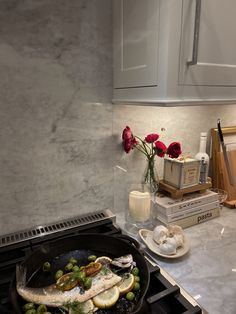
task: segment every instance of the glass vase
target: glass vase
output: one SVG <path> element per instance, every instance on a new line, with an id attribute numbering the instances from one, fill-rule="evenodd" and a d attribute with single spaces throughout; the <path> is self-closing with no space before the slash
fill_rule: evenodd
<path id="1" fill-rule="evenodd" d="M 155 165 L 155 159 L 153 158 L 148 158 L 147 161 L 145 169 L 141 182 L 144 185 L 149 189 L 150 193 L 155 194 L 153 195 L 157 194 L 159 187 L 159 180 L 157 172 Z"/>

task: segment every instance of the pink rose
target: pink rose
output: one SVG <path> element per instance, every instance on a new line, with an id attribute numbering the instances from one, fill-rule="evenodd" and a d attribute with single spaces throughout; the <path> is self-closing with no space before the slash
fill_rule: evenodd
<path id="1" fill-rule="evenodd" d="M 129 126 L 125 126 L 127 127 L 123 130 L 122 137 L 122 139 L 126 141 L 127 140 L 129 140 L 133 138 L 132 132 Z"/>
<path id="2" fill-rule="evenodd" d="M 156 154 L 160 157 L 164 157 L 165 154 L 167 149 L 166 145 L 162 142 L 161 141 L 157 141 L 153 144 L 155 145 L 155 149 L 154 147 Z"/>
<path id="3" fill-rule="evenodd" d="M 149 134 L 145 137 L 145 141 L 148 143 L 154 143 L 159 137 L 159 135 L 157 134 Z"/>
<path id="4" fill-rule="evenodd" d="M 181 146 L 179 142 L 174 142 L 170 144 L 167 149 L 167 155 L 168 153 L 169 157 L 174 158 L 178 158 L 181 153 L 182 153 L 181 148 Z"/>

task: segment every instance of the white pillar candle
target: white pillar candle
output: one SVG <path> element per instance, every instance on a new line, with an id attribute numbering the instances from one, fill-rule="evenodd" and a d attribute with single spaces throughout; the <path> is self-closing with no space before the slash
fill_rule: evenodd
<path id="1" fill-rule="evenodd" d="M 136 221 L 137 222 L 142 222 L 147 221 L 150 217 L 150 203 L 151 199 L 150 194 L 151 193 L 147 192 L 131 191 L 129 195 L 129 211 L 130 217 Z"/>

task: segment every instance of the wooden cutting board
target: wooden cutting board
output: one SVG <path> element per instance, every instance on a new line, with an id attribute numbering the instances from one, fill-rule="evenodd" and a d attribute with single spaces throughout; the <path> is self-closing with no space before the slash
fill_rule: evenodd
<path id="1" fill-rule="evenodd" d="M 229 201 L 234 205 L 231 207 L 235 207 L 236 205 L 236 150 L 232 150 L 232 151 L 227 152 L 230 164 L 230 169 L 235 181 L 233 185 L 231 185 L 229 180 L 228 175 L 225 164 L 224 157 L 222 152 L 218 153 L 219 162 L 219 166 L 220 176 L 222 184 L 222 189 L 226 190 L 228 193 L 228 197 L 227 202 Z"/>

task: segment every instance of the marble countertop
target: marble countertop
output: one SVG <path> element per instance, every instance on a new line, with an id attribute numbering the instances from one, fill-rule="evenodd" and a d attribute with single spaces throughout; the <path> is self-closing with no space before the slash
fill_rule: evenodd
<path id="1" fill-rule="evenodd" d="M 184 256 L 177 259 L 166 259 L 149 252 L 155 259 L 158 264 L 174 278 L 178 284 L 182 286 L 191 296 L 193 296 L 202 307 L 211 314 L 220 314 L 224 313 L 231 314 L 236 314 L 236 209 L 223 208 L 221 211 L 221 216 L 200 224 L 183 230 L 189 238 L 191 243 L 191 250 Z M 126 229 L 125 218 L 123 212 L 117 215 L 117 222 L 122 229 Z"/>

